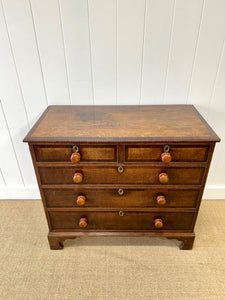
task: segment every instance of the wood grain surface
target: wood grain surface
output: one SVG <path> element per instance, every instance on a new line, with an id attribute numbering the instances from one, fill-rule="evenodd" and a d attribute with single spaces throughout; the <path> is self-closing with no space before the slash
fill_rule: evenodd
<path id="1" fill-rule="evenodd" d="M 44 141 L 72 141 L 70 142 L 84 141 L 154 141 L 219 141 L 218 137 L 192 105 L 154 105 L 150 106 L 49 106 L 41 118 L 31 130 L 24 140 L 25 142 Z"/>
<path id="2" fill-rule="evenodd" d="M 40 175 L 42 184 L 72 184 L 75 172 L 81 172 L 83 176 L 82 184 L 151 184 L 157 184 L 161 185 L 159 179 L 159 175 L 162 171 L 166 171 L 168 178 L 168 184 L 174 185 L 178 184 L 187 185 L 191 184 L 195 185 L 199 185 L 201 184 L 204 172 L 204 168 L 184 168 L 154 167 L 124 167 L 124 173 L 118 173 L 118 167 L 91 166 L 85 167 L 79 166 L 78 168 L 74 167 L 40 167 L 39 170 Z"/>
<path id="3" fill-rule="evenodd" d="M 131 212 L 121 209 L 125 215 L 121 216 L 119 215 L 119 211 L 115 212 L 111 212 L 107 211 L 103 212 L 56 212 L 51 211 L 49 212 L 53 229 L 69 229 L 74 230 L 79 229 L 79 224 L 80 218 L 86 218 L 88 221 L 87 229 L 98 230 L 154 230 L 155 228 L 154 220 L 158 218 L 162 218 L 164 225 L 163 230 L 192 230 L 192 222 L 194 214 L 193 212 L 177 213 L 179 212 L 174 213 L 154 212 L 156 213 L 142 212 Z"/>
<path id="4" fill-rule="evenodd" d="M 143 208 L 146 207 L 161 207 L 157 203 L 157 195 L 165 195 L 166 202 L 162 207 L 168 207 L 179 208 L 185 207 L 194 208 L 198 199 L 199 190 L 190 189 L 188 190 L 183 189 L 179 190 L 175 189 L 164 189 L 160 188 L 156 189 L 145 188 L 147 189 L 134 188 L 130 189 L 126 188 L 123 189 L 123 195 L 119 195 L 118 191 L 119 189 L 114 188 L 90 189 L 83 188 L 77 188 L 64 189 L 60 188 L 48 189 L 43 189 L 47 207 L 72 207 L 74 208 L 78 207 L 77 202 L 77 197 L 80 195 L 85 195 L 86 199 L 84 207 L 89 208 L 106 208 L 129 207 Z"/>

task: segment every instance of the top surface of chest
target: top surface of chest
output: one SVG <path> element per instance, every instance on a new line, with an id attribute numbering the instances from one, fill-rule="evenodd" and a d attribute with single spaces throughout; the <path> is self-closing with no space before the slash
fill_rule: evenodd
<path id="1" fill-rule="evenodd" d="M 220 140 L 215 133 L 192 105 L 152 105 L 150 106 L 49 106 L 37 122 L 24 139 L 25 142 L 120 142 L 153 142 L 176 141 L 184 142 L 201 141 L 215 142 Z"/>

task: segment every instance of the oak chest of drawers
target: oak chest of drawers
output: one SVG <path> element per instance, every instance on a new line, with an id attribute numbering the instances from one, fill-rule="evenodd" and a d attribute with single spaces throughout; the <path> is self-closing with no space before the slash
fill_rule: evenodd
<path id="1" fill-rule="evenodd" d="M 64 239 L 88 236 L 145 236 L 174 238 L 181 241 L 180 249 L 191 249 L 195 238 L 194 228 L 212 156 L 215 144 L 220 140 L 215 133 L 192 105 L 162 105 L 160 106 L 49 106 L 25 138 L 24 141 L 29 143 L 30 150 L 49 228 L 48 238 L 51 249 L 62 249 Z"/>

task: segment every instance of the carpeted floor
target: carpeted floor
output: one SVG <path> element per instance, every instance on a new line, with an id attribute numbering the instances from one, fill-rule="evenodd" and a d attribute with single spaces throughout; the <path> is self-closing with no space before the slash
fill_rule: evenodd
<path id="1" fill-rule="evenodd" d="M 139 299 L 170 299 L 225 299 L 225 201 L 203 201 L 196 227 L 196 237 L 194 246 L 192 251 L 179 251 L 177 241 L 157 238 L 81 238 L 66 241 L 64 250 L 53 251 L 49 250 L 46 235 L 48 230 L 42 206 L 41 201 L 14 201 L 0 201 L 0 299 L 29 299 L 33 300 L 40 299 L 83 299 Z"/>

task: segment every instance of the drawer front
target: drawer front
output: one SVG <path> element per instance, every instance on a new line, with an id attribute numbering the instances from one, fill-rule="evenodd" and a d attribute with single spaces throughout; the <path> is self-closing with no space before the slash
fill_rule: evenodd
<path id="1" fill-rule="evenodd" d="M 100 162 L 112 162 L 117 161 L 117 146 L 115 145 L 104 146 L 96 145 L 91 146 L 85 145 L 78 145 L 78 151 L 80 154 L 80 161 L 87 162 L 95 161 Z M 40 162 L 70 162 L 70 158 L 73 152 L 73 145 L 66 146 L 35 146 L 34 149 L 36 156 L 36 160 Z"/>
<path id="2" fill-rule="evenodd" d="M 107 208 L 130 207 L 135 207 L 139 208 L 144 207 L 162 207 L 191 208 L 195 207 L 199 194 L 199 190 L 179 190 L 171 189 L 167 190 L 163 189 L 119 189 L 50 189 L 44 189 L 43 191 L 44 193 L 47 207 L 81 207 L 81 206 L 77 204 L 81 204 L 78 197 L 81 195 L 85 197 L 85 203 L 82 203 L 82 207 L 97 207 Z M 157 199 L 158 195 L 164 195 L 166 203 L 162 205 L 163 204 L 158 204 Z"/>
<path id="3" fill-rule="evenodd" d="M 120 216 L 119 211 L 113 212 L 103 211 L 105 212 L 56 212 L 50 211 L 49 213 L 53 229 L 88 230 L 156 230 L 191 230 L 194 213 L 190 212 L 175 213 L 139 212 L 135 212 L 123 211 L 123 216 Z M 154 219 L 161 218 L 163 223 L 163 227 L 159 229 L 155 227 Z M 80 228 L 79 223 L 81 218 L 87 218 L 87 228 Z"/>
<path id="4" fill-rule="evenodd" d="M 164 145 L 157 146 L 145 145 L 126 145 L 125 148 L 125 161 L 130 162 L 140 161 L 145 162 L 161 162 L 161 155 L 164 151 Z M 170 146 L 169 154 L 171 154 L 173 162 L 203 162 L 207 160 L 208 153 L 209 147 L 207 146 Z"/>
<path id="5" fill-rule="evenodd" d="M 201 184 L 204 172 L 204 168 L 181 168 L 183 167 L 170 168 L 168 167 L 162 170 L 162 168 L 158 167 L 124 167 L 123 173 L 119 173 L 117 167 L 95 167 L 91 166 L 89 167 L 82 167 L 79 169 L 72 167 L 39 167 L 39 171 L 42 184 L 72 184 L 74 174 L 78 172 L 83 174 L 83 179 L 81 184 L 158 184 L 162 185 L 159 181 L 159 174 L 166 171 L 169 179 L 167 184 L 178 185 L 191 185 L 189 184 L 197 185 Z"/>

